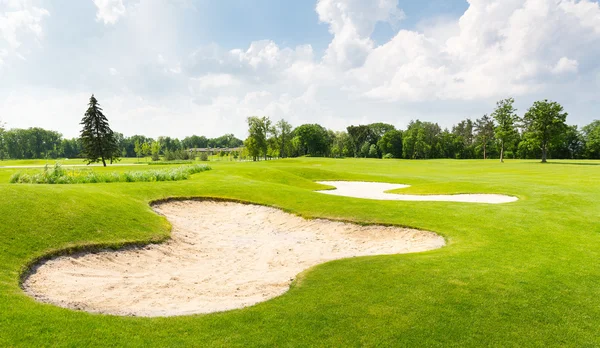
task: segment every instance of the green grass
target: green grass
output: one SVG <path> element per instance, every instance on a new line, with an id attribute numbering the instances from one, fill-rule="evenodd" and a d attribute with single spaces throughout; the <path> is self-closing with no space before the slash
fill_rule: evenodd
<path id="1" fill-rule="evenodd" d="M 161 161 L 149 162 L 148 165 L 159 165 L 157 166 L 164 165 L 183 164 L 191 164 L 195 162 L 192 160 L 174 160 L 172 161 Z"/>
<path id="2" fill-rule="evenodd" d="M 83 165 L 87 163 L 81 159 L 47 159 L 49 160 L 43 159 L 34 159 L 24 160 L 20 160 L 4 160 L 0 161 L 0 167 L 11 166 L 43 166 L 47 164 L 51 165 L 58 162 L 64 165 Z"/>
<path id="3" fill-rule="evenodd" d="M 174 167 L 158 170 L 127 171 L 121 172 L 114 171 L 110 172 L 96 171 L 89 169 L 65 169 L 57 162 L 53 167 L 47 166 L 42 170 L 32 174 L 24 172 L 17 172 L 12 175 L 10 179 L 10 183 L 30 184 L 75 184 L 98 183 L 131 182 L 150 182 L 187 180 L 191 175 L 205 171 L 210 170 L 209 166 L 200 164 Z"/>
<path id="4" fill-rule="evenodd" d="M 64 166 L 68 166 L 77 165 L 77 166 L 86 165 L 87 163 L 84 159 L 78 158 L 72 158 L 68 159 L 62 158 L 57 159 L 30 159 L 8 160 L 0 160 L 0 167 L 13 166 L 37 166 L 52 165 L 57 162 Z M 122 158 L 118 161 L 114 163 L 120 165 L 127 164 L 146 164 L 152 161 L 149 156 L 145 158 L 140 158 L 139 160 L 136 158 Z M 100 163 L 94 163 L 95 166 L 102 165 L 101 161 Z M 109 161 L 106 165 L 110 166 Z"/>
<path id="5" fill-rule="evenodd" d="M 307 158 L 251 163 L 213 162 L 211 171 L 192 176 L 188 181 L 99 185 L 9 185 L 7 179 L 15 170 L 0 168 L 0 346 L 392 346 L 523 347 L 555 346 L 600 347 L 600 167 L 598 162 L 556 161 L 544 166 L 536 161 L 462 161 L 342 160 Z M 112 245 L 163 240 L 171 228 L 166 220 L 151 211 L 149 201 L 177 197 L 203 196 L 236 199 L 278 207 L 306 217 L 319 217 L 410 226 L 439 232 L 449 244 L 440 250 L 414 254 L 355 258 L 325 263 L 303 273 L 284 296 L 244 309 L 207 315 L 166 318 L 142 318 L 95 315 L 38 303 L 24 294 L 18 285 L 21 273 L 32 260 L 71 247 L 87 245 Z M 435 202 L 372 201 L 318 194 L 312 191 L 325 187 L 314 180 L 363 180 L 411 184 L 403 193 L 500 193 L 520 197 L 518 202 L 500 205 L 487 205 Z M 117 167 L 105 170 L 131 170 Z"/>

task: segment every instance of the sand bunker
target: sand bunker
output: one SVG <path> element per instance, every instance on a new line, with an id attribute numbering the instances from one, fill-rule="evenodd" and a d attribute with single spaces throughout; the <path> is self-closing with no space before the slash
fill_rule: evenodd
<path id="1" fill-rule="evenodd" d="M 24 290 L 38 300 L 69 308 L 118 315 L 155 316 L 168 316 L 215 312 L 245 307 L 284 294 L 297 274 L 310 267 L 331 260 L 358 256 L 418 252 L 442 247 L 445 243 L 443 238 L 434 233 L 396 227 L 366 226 L 323 220 L 307 220 L 272 208 L 254 205 L 204 201 L 183 201 L 158 204 L 154 209 L 168 218 L 173 226 L 172 239 L 165 243 L 115 252 L 111 251 L 60 257 L 42 263 L 24 282 Z"/>
<path id="2" fill-rule="evenodd" d="M 438 201 L 449 202 L 478 203 L 497 204 L 513 202 L 518 200 L 518 197 L 496 194 L 466 194 L 444 195 L 410 195 L 386 193 L 385 191 L 410 187 L 409 185 L 369 182 L 328 181 L 321 181 L 317 183 L 337 187 L 333 190 L 328 190 L 316 191 L 320 193 L 349 197 L 369 199 L 382 200 L 413 201 Z"/>

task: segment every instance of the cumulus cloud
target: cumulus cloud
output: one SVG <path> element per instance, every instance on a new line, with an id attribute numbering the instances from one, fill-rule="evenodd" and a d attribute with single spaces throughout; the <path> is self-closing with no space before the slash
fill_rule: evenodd
<path id="1" fill-rule="evenodd" d="M 575 60 L 570 59 L 566 57 L 562 57 L 556 64 L 552 69 L 553 74 L 575 73 L 577 72 L 578 68 L 578 62 Z"/>
<path id="2" fill-rule="evenodd" d="M 222 52 L 216 47 L 202 51 L 200 62 L 221 73 L 233 74 L 241 79 L 229 101 L 245 111 L 262 110 L 262 114 L 287 115 L 302 115 L 312 120 L 320 120 L 310 112 L 316 112 L 334 124 L 363 117 L 360 113 L 374 100 L 379 109 L 386 110 L 382 103 L 413 109 L 405 114 L 417 114 L 427 107 L 419 106 L 434 103 L 453 105 L 460 101 L 477 105 L 475 101 L 514 96 L 552 95 L 555 91 L 568 85 L 570 81 L 566 75 L 576 75 L 584 71 L 595 71 L 594 76 L 598 75 L 598 64 L 593 61 L 600 53 L 600 10 L 598 3 L 588 0 L 470 0 L 468 10 L 457 20 L 446 18 L 431 21 L 412 30 L 401 30 L 386 43 L 376 46 L 371 38 L 376 22 L 398 23 L 404 16 L 396 1 L 319 0 L 315 8 L 320 20 L 328 24 L 332 39 L 323 57 L 315 57 L 310 46 L 293 49 L 280 47 L 271 41 L 254 42 L 249 48 Z M 245 91 L 250 95 L 259 89 L 270 93 L 261 95 L 262 102 L 252 104 L 255 108 L 248 108 L 248 98 L 242 95 Z M 447 110 L 450 115 L 461 114 L 453 110 Z"/>
<path id="3" fill-rule="evenodd" d="M 8 46 L 4 50 L 10 49 L 15 51 L 21 46 L 23 37 L 30 36 L 34 39 L 39 40 L 43 38 L 43 31 L 42 22 L 44 18 L 51 15 L 46 9 L 32 5 L 29 1 L 23 0 L 2 0 L 0 3 L 0 37 L 5 46 Z"/>
<path id="4" fill-rule="evenodd" d="M 449 38 L 412 31 L 402 30 L 390 41 L 374 49 L 368 56 L 364 64 L 353 72 L 360 84 L 372 86 L 364 95 L 371 98 L 394 101 L 431 100 L 464 100 L 495 97 L 506 95 L 526 95 L 543 89 L 551 74 L 577 72 L 578 59 L 566 58 L 566 53 L 588 58 L 599 53 L 600 33 L 596 29 L 600 27 L 594 20 L 600 16 L 598 5 L 587 0 L 575 1 L 531 0 L 469 0 L 470 6 L 458 22 L 458 32 Z"/>
<path id="5" fill-rule="evenodd" d="M 201 89 L 218 88 L 229 87 L 241 84 L 233 75 L 227 74 L 209 74 L 199 78 L 192 78 L 192 81 L 197 81 L 198 85 Z"/>
<path id="6" fill-rule="evenodd" d="M 329 24 L 329 30 L 333 37 L 324 58 L 326 62 L 343 67 L 355 67 L 361 65 L 369 53 L 373 49 L 374 43 L 370 37 L 378 21 L 387 22 L 394 25 L 404 17 L 404 12 L 398 8 L 398 0 L 379 0 L 373 1 L 351 0 L 318 0 L 316 8 L 320 21 Z"/>
<path id="7" fill-rule="evenodd" d="M 97 12 L 96 17 L 97 21 L 102 21 L 105 25 L 110 24 L 115 24 L 120 18 L 126 14 L 126 9 L 123 3 L 123 0 L 92 0 L 97 8 Z"/>
<path id="8" fill-rule="evenodd" d="M 118 30 L 129 30 L 119 44 L 122 33 L 116 30 L 109 38 L 111 46 L 115 41 L 121 50 L 109 64 L 98 58 L 104 74 L 114 75 L 104 84 L 95 80 L 84 86 L 98 91 L 107 114 L 114 115 L 115 128 L 127 134 L 144 133 L 153 136 L 164 134 L 182 136 L 194 133 L 216 136 L 226 130 L 243 137 L 246 129 L 245 118 L 251 115 L 267 115 L 274 119 L 284 118 L 296 125 L 317 122 L 334 129 L 342 129 L 351 124 L 384 121 L 403 127 L 411 118 L 429 119 L 447 126 L 466 117 L 478 117 L 492 109 L 495 100 L 511 96 L 530 104 L 535 99 L 560 97 L 565 107 L 577 109 L 579 100 L 600 101 L 596 92 L 600 83 L 600 6 L 593 0 L 469 0 L 469 7 L 460 18 L 427 18 L 411 29 L 396 30 L 392 38 L 378 46 L 372 38 L 376 25 L 383 22 L 397 29 L 405 15 L 396 0 L 317 0 L 315 10 L 319 20 L 328 26 L 331 38 L 323 54 L 318 54 L 309 43 L 289 48 L 272 40 L 253 41 L 239 48 L 225 48 L 216 43 L 192 49 L 178 47 L 176 6 L 165 2 L 141 2 L 126 9 L 120 1 L 94 1 L 98 7 L 98 19 L 108 24 L 123 20 Z M 38 95 L 47 92 L 30 90 L 23 93 L 32 99 L 45 100 Z M 105 8 L 116 8 L 106 18 L 101 14 L 99 3 Z M 78 94 L 65 90 L 63 98 Z M 59 105 L 75 105 L 75 102 L 63 102 Z M 158 15 L 165 20 L 158 25 Z M 0 46 L 0 60 L 5 59 Z"/>
<path id="9" fill-rule="evenodd" d="M 5 58 L 8 54 L 8 51 L 5 49 L 0 49 L 0 69 L 4 63 L 4 56 Z"/>

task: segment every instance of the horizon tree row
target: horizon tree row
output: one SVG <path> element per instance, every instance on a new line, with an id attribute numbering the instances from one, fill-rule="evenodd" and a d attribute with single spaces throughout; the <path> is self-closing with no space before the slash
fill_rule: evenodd
<path id="1" fill-rule="evenodd" d="M 101 151 L 93 150 L 89 157 L 90 147 L 86 148 L 83 141 L 86 130 L 85 120 L 91 113 L 102 119 L 101 109 L 92 95 L 83 122 L 82 138 L 65 139 L 58 132 L 35 127 L 27 129 L 5 129 L 5 124 L 0 121 L 0 160 L 13 159 L 93 157 L 97 160 L 102 160 L 102 156 L 94 157 L 101 152 L 107 160 L 116 160 L 120 157 L 141 157 L 150 156 L 156 161 L 162 156 L 166 159 L 189 159 L 189 154 L 186 150 L 192 148 L 217 148 L 246 146 L 240 156 L 244 158 L 260 159 L 306 156 L 422 159 L 439 158 L 471 159 L 478 158 L 520 158 L 524 159 L 541 158 L 543 163 L 549 158 L 588 159 L 600 159 L 600 120 L 596 120 L 580 129 L 566 124 L 567 114 L 560 104 L 547 100 L 537 101 L 520 117 L 516 114 L 513 97 L 498 101 L 493 112 L 474 121 L 468 118 L 459 122 L 450 129 L 442 129 L 437 123 L 415 120 L 409 123 L 406 130 L 396 129 L 392 124 L 376 123 L 347 127 L 345 131 L 331 131 L 318 124 L 304 124 L 295 128 L 283 119 L 273 124 L 269 117 L 251 117 L 247 118 L 249 135 L 245 142 L 228 133 L 215 139 L 194 135 L 181 139 L 162 136 L 155 139 L 140 135 L 126 137 L 120 133 L 107 129 L 107 149 Z"/>
<path id="2" fill-rule="evenodd" d="M 465 159 L 488 158 L 496 158 L 502 161 L 506 158 L 517 158 L 526 159 L 541 158 L 542 162 L 546 162 L 548 158 L 567 159 L 600 159 L 600 120 L 596 120 L 579 130 L 577 126 L 566 124 L 567 114 L 559 103 L 546 100 L 536 101 L 521 117 L 517 115 L 513 97 L 496 102 L 496 107 L 490 115 L 485 115 L 474 121 L 468 118 L 454 125 L 451 130 L 442 128 L 436 123 L 414 120 L 409 123 L 406 130 L 398 130 L 392 124 L 378 123 L 346 127 L 346 131 L 333 132 L 317 124 L 305 124 L 294 128 L 283 119 L 273 125 L 269 117 L 252 116 L 247 119 L 249 136 L 244 142 L 249 156 L 254 160 L 282 157 L 313 156 L 422 159 L 443 158 Z"/>
<path id="3" fill-rule="evenodd" d="M 11 159 L 77 158 L 82 157 L 82 146 L 80 138 L 63 138 L 62 134 L 56 131 L 35 127 L 25 129 L 8 129 L 0 128 L 0 160 Z M 161 136 L 155 139 L 141 135 L 126 137 L 121 133 L 113 132 L 117 143 L 119 157 L 138 157 L 135 148 L 137 143 L 151 145 L 155 143 L 160 144 L 158 153 L 163 156 L 165 152 L 175 152 L 192 148 L 213 148 L 236 147 L 243 145 L 243 141 L 237 138 L 232 134 L 226 134 L 220 137 L 214 138 L 192 135 L 181 140 L 165 136 Z M 139 152 L 140 157 L 151 156 L 152 152 L 146 153 Z"/>

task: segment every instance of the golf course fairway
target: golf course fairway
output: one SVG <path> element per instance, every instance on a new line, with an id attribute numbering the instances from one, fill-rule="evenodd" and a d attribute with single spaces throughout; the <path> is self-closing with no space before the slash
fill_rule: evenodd
<path id="1" fill-rule="evenodd" d="M 0 346 L 321 346 L 508 346 L 523 347 L 554 346 L 592 347 L 600 345 L 600 161 L 551 161 L 545 165 L 537 161 L 457 160 L 410 161 L 406 160 L 300 158 L 257 162 L 210 162 L 211 169 L 180 181 L 55 185 L 9 184 L 9 177 L 20 169 L 0 168 Z M 391 225 L 433 232 L 445 238 L 444 248 L 407 254 L 354 257 L 319 264 L 297 275 L 285 294 L 249 307 L 210 314 L 150 318 L 89 313 L 39 302 L 25 293 L 21 283 L 40 261 L 57 256 L 166 243 L 172 230 L 168 220 L 151 209 L 151 204 L 173 198 L 206 198 L 268 206 L 309 219 L 320 218 L 366 225 Z M 493 194 L 517 197 L 513 203 L 497 204 L 364 199 L 323 194 L 316 191 L 332 188 L 317 181 L 359 181 L 411 185 L 391 193 L 420 195 Z M 97 171 L 145 170 L 149 166 L 93 168 Z"/>

